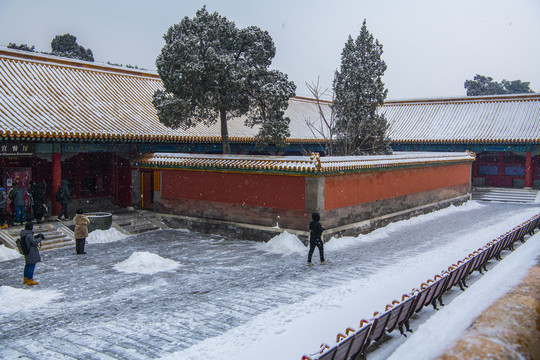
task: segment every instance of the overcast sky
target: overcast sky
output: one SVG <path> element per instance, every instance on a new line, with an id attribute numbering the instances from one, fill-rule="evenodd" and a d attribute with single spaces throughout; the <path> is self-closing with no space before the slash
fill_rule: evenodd
<path id="1" fill-rule="evenodd" d="M 93 0 L 89 1 L 69 0 L 0 0 L 0 47 L 11 43 L 34 45 L 37 51 L 51 52 L 50 44 L 55 35 L 69 33 L 76 36 L 78 44 L 92 50 L 96 61 L 136 65 L 143 68 L 155 70 L 155 60 L 164 44 L 163 36 L 170 26 L 180 22 L 184 16 L 194 17 L 196 11 L 206 4 L 209 12 L 217 11 L 241 28 L 253 25 L 270 32 L 278 51 L 271 66 L 285 73 L 297 84 L 297 95 L 310 96 L 305 83 L 314 83 L 319 76 L 323 88 L 331 88 L 334 71 L 339 68 L 341 52 L 349 35 L 355 37 L 359 34 L 363 20 L 367 20 L 368 29 L 383 46 L 383 57 L 388 67 L 383 79 L 389 91 L 387 99 L 435 98 L 467 95 L 462 83 L 478 74 L 490 76 L 500 83 L 503 79 L 529 81 L 533 90 L 540 93 L 540 0 L 530 0 L 277 0 L 268 1 L 246 0 Z"/>

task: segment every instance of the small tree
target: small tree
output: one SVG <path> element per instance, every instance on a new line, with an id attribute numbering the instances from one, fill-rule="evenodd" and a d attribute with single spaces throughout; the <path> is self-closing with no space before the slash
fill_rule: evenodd
<path id="1" fill-rule="evenodd" d="M 531 82 L 523 82 L 520 80 L 516 80 L 512 81 L 504 80 L 500 83 L 493 81 L 493 78 L 477 74 L 476 74 L 473 80 L 465 80 L 464 86 L 467 91 L 467 96 L 493 95 L 506 94 L 534 93 L 529 86 Z"/>
<path id="2" fill-rule="evenodd" d="M 81 46 L 77 44 L 77 39 L 75 36 L 68 34 L 58 35 L 52 40 L 51 45 L 52 51 L 52 55 L 73 58 L 81 60 L 94 62 L 94 60 L 92 51 Z"/>
<path id="3" fill-rule="evenodd" d="M 13 43 L 9 43 L 7 47 L 13 49 L 25 51 L 32 52 L 36 51 L 35 50 L 35 46 L 32 45 L 31 47 L 26 44 L 16 45 L 18 44 Z"/>
<path id="4" fill-rule="evenodd" d="M 335 128 L 338 151 L 343 155 L 364 154 L 389 154 L 391 150 L 386 133 L 388 126 L 384 115 L 377 114 L 377 107 L 383 104 L 387 94 L 382 78 L 387 67 L 381 56 L 383 51 L 382 46 L 367 30 L 365 19 L 360 34 L 354 41 L 350 35 L 342 53 L 340 71 L 336 71 L 334 82 L 334 89 L 335 99 L 333 105 L 336 115 L 336 124 Z"/>
<path id="5" fill-rule="evenodd" d="M 316 83 L 305 83 L 308 89 L 314 98 L 317 105 L 318 113 L 318 119 L 305 118 L 306 123 L 313 135 L 315 139 L 323 139 L 324 143 L 319 142 L 319 145 L 325 149 L 326 154 L 332 156 L 333 154 L 334 131 L 336 124 L 335 112 L 331 105 L 334 99 L 332 93 L 332 101 L 326 101 L 322 99 L 329 91 L 329 89 L 322 90 L 318 78 Z"/>
<path id="6" fill-rule="evenodd" d="M 156 61 L 158 71 L 163 81 L 165 91 L 155 91 L 153 102 L 161 122 L 173 128 L 188 128 L 200 123 L 210 125 L 220 119 L 223 153 L 230 153 L 227 120 L 232 117 L 247 116 L 246 125 L 251 126 L 260 125 L 261 129 L 257 137 L 262 144 L 271 141 L 279 143 L 289 136 L 288 127 L 289 120 L 283 117 L 289 98 L 295 94 L 295 85 L 287 80 L 287 76 L 279 71 L 272 71 L 268 69 L 275 54 L 274 44 L 268 32 L 253 26 L 239 30 L 235 24 L 215 12 L 211 14 L 203 7 L 193 19 L 186 17 L 178 24 L 171 26 L 164 37 L 166 43 Z"/>

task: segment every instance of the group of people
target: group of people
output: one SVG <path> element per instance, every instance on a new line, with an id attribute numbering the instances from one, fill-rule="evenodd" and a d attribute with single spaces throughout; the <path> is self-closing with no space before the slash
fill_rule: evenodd
<path id="1" fill-rule="evenodd" d="M 41 261 L 41 259 L 38 247 L 45 238 L 42 234 L 34 235 L 32 222 L 26 222 L 25 229 L 20 232 L 21 240 L 25 242 L 29 251 L 25 258 L 25 263 L 23 283 L 30 286 L 39 284 L 33 278 L 33 276 L 36 264 Z M 312 261 L 312 257 L 315 247 L 319 248 L 320 261 L 322 265 L 327 263 L 324 257 L 324 251 L 322 238 L 322 234 L 325 228 L 320 222 L 320 215 L 316 212 L 312 214 L 312 220 L 309 225 L 310 235 L 310 246 L 308 254 L 308 266 L 313 265 Z M 76 254 L 87 254 L 84 251 L 85 241 L 88 234 L 88 226 L 90 222 L 89 218 L 83 214 L 83 209 L 78 209 L 76 215 L 73 220 L 74 226 L 74 236 L 76 240 Z"/>
<path id="2" fill-rule="evenodd" d="M 47 205 L 45 199 L 45 195 L 47 186 L 45 182 L 36 183 L 35 181 L 31 181 L 27 190 L 22 182 L 16 181 L 14 185 L 7 195 L 5 187 L 0 187 L 0 229 L 8 228 L 8 218 L 12 216 L 14 225 L 21 225 L 25 223 L 27 219 L 26 206 L 30 204 L 35 222 L 39 224 L 43 222 L 43 218 L 48 211 Z M 70 191 L 66 180 L 62 180 L 61 184 L 56 193 L 56 199 L 61 205 L 61 211 L 57 220 L 68 219 L 68 206 L 71 199 Z M 12 207 L 11 211 L 8 210 L 8 198 L 11 203 Z"/>
<path id="3" fill-rule="evenodd" d="M 23 284 L 30 286 L 39 284 L 33 278 L 35 267 L 37 263 L 41 261 L 39 249 L 42 242 L 45 238 L 43 234 L 39 234 L 35 235 L 33 230 L 34 226 L 34 221 L 27 221 L 26 206 L 31 206 L 35 223 L 39 224 L 43 222 L 44 217 L 48 210 L 45 199 L 46 187 L 46 182 L 37 183 L 31 180 L 27 191 L 22 182 L 16 181 L 11 190 L 6 195 L 6 189 L 0 186 L 0 229 L 4 229 L 8 227 L 8 198 L 12 204 L 13 218 L 13 225 L 20 225 L 25 224 L 24 229 L 20 233 L 20 238 L 25 244 L 28 251 L 25 255 L 25 263 L 23 279 Z M 76 242 L 76 254 L 87 254 L 84 250 L 86 238 L 88 235 L 88 226 L 90 222 L 89 218 L 85 215 L 82 209 L 78 209 L 73 219 L 74 229 L 74 235 Z M 68 206 L 71 199 L 70 191 L 66 180 L 62 180 L 60 186 L 56 192 L 55 196 L 55 200 L 61 204 L 61 210 L 57 220 L 68 220 Z"/>
<path id="4" fill-rule="evenodd" d="M 35 235 L 33 229 L 34 223 L 30 221 L 25 224 L 24 228 L 20 233 L 20 238 L 25 244 L 28 251 L 25 255 L 25 264 L 23 276 L 23 284 L 30 286 L 39 284 L 33 278 L 35 267 L 38 262 L 41 262 L 41 258 L 39 250 L 41 243 L 45 238 L 42 233 Z M 88 226 L 90 222 L 89 218 L 84 214 L 82 209 L 78 209 L 73 221 L 74 225 L 74 235 L 76 242 L 76 254 L 87 254 L 84 250 L 86 238 L 88 235 Z"/>
<path id="5" fill-rule="evenodd" d="M 32 222 L 26 222 L 25 229 L 20 232 L 21 240 L 25 242 L 29 251 L 25 258 L 25 263 L 23 283 L 30 286 L 39 284 L 33 278 L 36 263 L 40 262 L 41 259 L 38 247 L 45 238 L 42 234 L 34 235 Z M 307 263 L 309 266 L 313 265 L 312 260 L 312 256 L 316 247 L 319 249 L 320 263 L 325 265 L 327 262 L 324 257 L 324 250 L 322 238 L 322 234 L 325 228 L 320 222 L 320 214 L 315 212 L 312 215 L 312 220 L 309 224 L 310 238 L 310 244 Z M 88 235 L 88 226 L 90 223 L 89 217 L 85 216 L 82 209 L 78 209 L 76 215 L 73 220 L 74 226 L 74 236 L 76 240 L 76 254 L 87 254 L 84 250 L 86 238 Z M 67 204 L 62 206 L 62 211 L 59 217 L 59 220 L 62 214 L 67 218 Z M 57 201 L 61 197 L 57 196 Z M 0 194 L 0 202 L 2 198 Z"/>

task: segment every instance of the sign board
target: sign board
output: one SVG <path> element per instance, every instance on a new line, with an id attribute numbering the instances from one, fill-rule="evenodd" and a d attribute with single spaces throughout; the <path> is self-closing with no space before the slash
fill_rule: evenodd
<path id="1" fill-rule="evenodd" d="M 0 142 L 0 157 L 31 157 L 35 156 L 35 144 L 31 143 L 4 142 Z"/>

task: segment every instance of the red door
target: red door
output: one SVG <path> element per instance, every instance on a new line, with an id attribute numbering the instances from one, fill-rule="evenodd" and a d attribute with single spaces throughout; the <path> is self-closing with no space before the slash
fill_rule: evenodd
<path id="1" fill-rule="evenodd" d="M 141 208 L 146 209 L 150 209 L 152 206 L 152 173 L 148 172 L 142 172 L 141 175 Z"/>
<path id="2" fill-rule="evenodd" d="M 119 156 L 117 158 L 117 172 L 118 176 L 117 181 L 116 204 L 121 207 L 125 207 L 132 206 L 132 184 L 131 167 L 129 161 L 129 159 L 125 159 Z"/>

